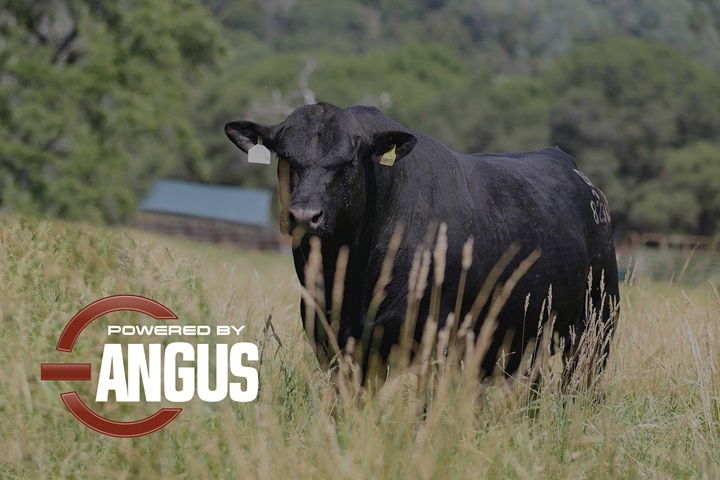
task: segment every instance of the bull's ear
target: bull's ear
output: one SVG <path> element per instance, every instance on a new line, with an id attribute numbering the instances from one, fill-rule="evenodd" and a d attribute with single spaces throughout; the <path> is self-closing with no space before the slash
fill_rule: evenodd
<path id="1" fill-rule="evenodd" d="M 378 160 L 381 164 L 390 166 L 395 162 L 400 160 L 412 151 L 417 142 L 417 138 L 412 134 L 400 131 L 385 131 L 387 132 L 374 133 L 372 141 L 373 160 Z"/>
<path id="2" fill-rule="evenodd" d="M 261 124 L 249 121 L 236 121 L 225 124 L 225 132 L 229 139 L 239 148 L 246 153 L 254 146 L 258 143 L 258 137 L 262 137 L 265 146 L 272 149 L 272 140 L 271 136 L 272 130 L 271 126 Z"/>

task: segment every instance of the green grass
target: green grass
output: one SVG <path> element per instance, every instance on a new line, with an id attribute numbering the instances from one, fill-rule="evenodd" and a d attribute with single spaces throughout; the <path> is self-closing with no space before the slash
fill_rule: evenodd
<path id="1" fill-rule="evenodd" d="M 329 374 L 320 371 L 300 326 L 297 282 L 290 257 L 208 246 L 123 231 L 4 216 L 0 218 L 0 365 L 0 478 L 202 478 L 207 477 L 254 478 L 719 478 L 718 452 L 720 448 L 720 350 L 720 302 L 709 283 L 683 291 L 681 287 L 643 282 L 623 291 L 621 318 L 612 355 L 602 386 L 606 399 L 599 403 L 580 395 L 572 401 L 558 390 L 554 375 L 531 405 L 495 386 L 481 390 L 481 399 L 472 399 L 473 381 L 457 375 L 437 389 L 424 421 L 412 378 L 403 375 L 374 396 L 365 395 L 361 406 L 337 395 Z M 105 438 L 75 421 L 60 400 L 59 393 L 75 389 L 97 413 L 120 420 L 133 420 L 155 412 L 161 405 L 95 404 L 95 382 L 41 382 L 39 375 L 40 362 L 93 362 L 93 379 L 97 378 L 107 322 L 147 322 L 138 314 L 112 314 L 82 333 L 72 355 L 55 351 L 55 343 L 65 324 L 81 307 L 102 296 L 120 293 L 144 294 L 172 308 L 182 323 L 247 325 L 240 340 L 258 343 L 263 351 L 259 399 L 249 404 L 189 402 L 176 420 L 160 432 L 136 439 Z M 269 313 L 282 345 L 262 328 Z"/>

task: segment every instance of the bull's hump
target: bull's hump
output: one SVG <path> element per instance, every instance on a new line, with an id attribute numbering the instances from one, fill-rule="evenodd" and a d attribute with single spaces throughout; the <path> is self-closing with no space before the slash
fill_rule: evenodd
<path id="1" fill-rule="evenodd" d="M 389 130 L 403 131 L 415 134 L 418 132 L 414 132 L 398 122 L 389 117 L 375 107 L 365 106 L 356 106 L 348 107 L 345 111 L 363 125 L 366 130 L 371 133 L 376 133 Z"/>

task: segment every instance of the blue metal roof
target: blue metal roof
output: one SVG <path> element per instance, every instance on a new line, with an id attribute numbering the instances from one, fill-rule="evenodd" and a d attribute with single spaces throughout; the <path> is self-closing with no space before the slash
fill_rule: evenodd
<path id="1" fill-rule="evenodd" d="M 230 186 L 203 184 L 184 181 L 163 179 L 156 182 L 139 207 L 141 211 L 181 215 L 226 221 L 241 224 L 267 227 L 269 223 L 271 199 L 271 194 L 268 190 L 252 189 Z"/>

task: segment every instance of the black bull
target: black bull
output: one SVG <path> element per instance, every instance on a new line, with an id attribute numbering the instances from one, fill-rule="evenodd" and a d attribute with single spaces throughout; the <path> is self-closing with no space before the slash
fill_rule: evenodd
<path id="1" fill-rule="evenodd" d="M 541 254 L 520 279 L 499 314 L 489 350 L 480 367 L 484 375 L 492 375 L 502 348 L 505 374 L 516 372 L 529 342 L 537 339 L 539 318 L 548 318 L 548 293 L 551 288 L 555 331 L 565 346 L 564 359 L 570 360 L 593 311 L 597 313 L 600 326 L 611 331 L 617 318 L 618 278 L 609 214 L 605 197 L 577 168 L 573 158 L 557 148 L 510 154 L 462 154 L 452 151 L 428 135 L 410 130 L 373 108 L 357 106 L 344 109 L 325 103 L 299 108 L 274 127 L 245 121 L 227 123 L 225 133 L 245 153 L 262 138 L 264 145 L 277 153 L 283 230 L 295 235 L 294 262 L 300 282 L 304 284 L 311 235 L 321 238 L 327 317 L 331 319 L 332 289 L 338 255 L 342 245 L 350 248 L 336 343 L 343 348 L 351 336 L 359 343 L 368 330 L 383 331 L 377 352 L 386 360 L 399 339 L 407 315 L 409 274 L 419 247 L 433 248 L 434 234 L 427 243 L 428 233 L 442 223 L 447 225 L 447 251 L 438 318 L 440 328 L 455 309 L 461 275 L 464 243 L 472 236 L 472 265 L 468 270 L 457 323 L 466 318 L 485 280 L 507 251 L 517 251 L 496 282 L 504 285 L 521 262 L 537 251 Z M 372 319 L 367 313 L 393 233 L 399 225 L 404 227 L 384 299 Z M 434 262 L 431 262 L 427 286 L 419 303 L 415 339 L 419 342 L 430 310 Z M 315 351 L 322 365 L 328 362 L 328 344 L 324 328 L 315 328 Z M 488 301 L 477 316 L 474 331 L 478 332 L 489 309 Z M 597 351 L 599 370 L 605 362 L 609 342 Z M 305 325 L 307 310 L 301 301 L 301 314 Z"/>

